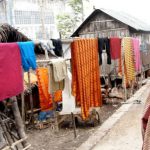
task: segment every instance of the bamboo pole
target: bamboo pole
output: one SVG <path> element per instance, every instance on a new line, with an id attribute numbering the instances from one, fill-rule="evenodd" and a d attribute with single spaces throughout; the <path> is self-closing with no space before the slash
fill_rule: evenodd
<path id="1" fill-rule="evenodd" d="M 18 129 L 18 134 L 21 139 L 27 138 L 26 137 L 26 135 L 24 130 L 24 126 L 20 113 L 18 106 L 17 99 L 15 96 L 11 98 L 12 108 L 12 110 L 14 115 L 17 131 Z M 26 140 L 25 139 L 22 143 L 24 148 L 25 147 L 28 145 L 28 144 Z"/>
<path id="2" fill-rule="evenodd" d="M 31 110 L 31 120 L 33 124 L 33 116 L 34 118 L 33 109 L 33 102 L 32 93 L 31 84 L 30 73 L 30 69 L 28 72 L 28 85 L 30 93 L 29 94 L 30 98 L 29 96 L 30 100 L 30 104 Z"/>
<path id="3" fill-rule="evenodd" d="M 125 73 L 125 68 L 124 63 L 125 59 L 124 56 L 125 58 L 124 53 L 124 49 L 123 48 L 124 42 L 122 39 L 121 48 L 122 46 L 121 51 L 122 65 L 122 79 L 124 90 L 125 95 L 124 96 L 124 102 L 126 102 L 127 98 L 127 91 L 126 86 Z"/>

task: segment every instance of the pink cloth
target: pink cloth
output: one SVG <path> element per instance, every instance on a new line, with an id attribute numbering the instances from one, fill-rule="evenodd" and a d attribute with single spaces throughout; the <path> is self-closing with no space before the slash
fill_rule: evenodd
<path id="1" fill-rule="evenodd" d="M 21 62 L 20 51 L 18 46 L 17 43 L 0 43 L 0 101 L 4 100 L 7 98 L 11 98 L 9 97 L 15 96 L 22 92 L 23 90 L 23 75 L 22 71 Z"/>
<path id="2" fill-rule="evenodd" d="M 135 38 L 132 39 L 132 40 L 134 52 L 134 53 L 135 67 L 137 72 L 141 71 L 141 62 L 140 53 L 140 49 L 139 40 Z"/>

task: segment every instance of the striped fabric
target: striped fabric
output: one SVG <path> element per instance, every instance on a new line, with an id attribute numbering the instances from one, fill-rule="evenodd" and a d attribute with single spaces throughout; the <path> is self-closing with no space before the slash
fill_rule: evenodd
<path id="1" fill-rule="evenodd" d="M 100 82 L 99 70 L 98 57 L 98 40 L 96 39 L 77 39 L 72 43 L 71 47 L 72 61 L 72 80 L 73 78 L 72 85 L 72 92 L 73 94 L 76 98 L 77 105 L 80 105 L 81 107 L 81 111 L 82 117 L 85 121 L 89 115 L 89 111 L 90 107 L 97 107 L 102 105 L 101 93 Z"/>
<path id="2" fill-rule="evenodd" d="M 124 64 L 124 69 L 125 81 L 123 81 L 127 84 L 125 85 L 130 85 L 134 80 L 135 82 L 135 76 L 136 74 L 135 69 L 134 54 L 132 40 L 132 38 L 128 37 L 126 37 L 122 39 L 122 49 L 121 56 L 122 56 L 119 60 L 119 74 L 122 75 L 122 64 Z M 124 62 L 121 61 L 125 60 L 124 61 Z"/>
<path id="3" fill-rule="evenodd" d="M 150 150 L 150 96 L 149 96 L 145 104 L 143 115 L 142 120 L 142 127 L 143 141 L 143 146 L 142 150 Z"/>

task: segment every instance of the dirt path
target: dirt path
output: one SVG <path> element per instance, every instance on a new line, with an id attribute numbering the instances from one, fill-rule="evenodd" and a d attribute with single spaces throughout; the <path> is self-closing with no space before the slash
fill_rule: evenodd
<path id="1" fill-rule="evenodd" d="M 78 147 L 85 141 L 86 141 L 91 134 L 92 132 L 96 130 L 98 126 L 96 127 L 91 127 L 89 126 L 83 127 L 79 126 L 81 127 L 77 127 L 77 137 L 75 140 L 74 137 L 73 130 L 70 128 L 64 129 L 66 128 L 61 128 L 58 134 L 56 134 L 52 133 L 50 128 L 44 129 L 40 131 L 41 130 L 33 130 L 28 133 L 29 141 L 32 145 L 32 150 L 74 150 Z M 103 123 L 108 117 L 112 115 L 112 113 L 121 105 L 114 105 L 116 106 L 110 105 L 105 105 L 101 108 L 100 112 L 101 122 Z"/>

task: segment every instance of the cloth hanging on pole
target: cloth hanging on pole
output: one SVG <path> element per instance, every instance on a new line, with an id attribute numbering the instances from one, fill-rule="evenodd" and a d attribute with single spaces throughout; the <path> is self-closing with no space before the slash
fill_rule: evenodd
<path id="1" fill-rule="evenodd" d="M 89 111 L 90 107 L 98 107 L 102 105 L 101 91 L 100 84 L 99 68 L 98 59 L 98 40 L 96 39 L 78 39 L 73 41 L 71 45 L 72 65 L 72 74 L 73 78 L 72 85 L 72 92 L 73 94 L 76 98 L 77 104 L 81 106 L 81 114 L 83 119 L 86 120 L 89 115 Z"/>
<path id="2" fill-rule="evenodd" d="M 63 54 L 62 43 L 60 39 L 51 39 L 54 47 L 56 48 L 53 49 L 55 54 L 60 57 L 62 57 Z"/>
<path id="3" fill-rule="evenodd" d="M 99 63 L 101 66 L 102 62 L 102 53 L 103 49 L 105 49 L 107 54 L 107 64 L 111 64 L 111 60 L 110 47 L 110 43 L 108 38 L 98 38 L 98 45 L 99 59 Z"/>
<path id="4" fill-rule="evenodd" d="M 19 48 L 17 44 L 18 43 L 0 43 L 0 101 L 5 100 L 3 99 L 9 98 L 13 96 L 15 96 L 19 94 L 23 91 L 23 76 L 22 71 L 21 60 Z"/>
<path id="5" fill-rule="evenodd" d="M 65 79 L 65 85 L 64 89 L 62 93 L 62 105 L 63 103 L 62 108 L 63 106 L 62 112 L 67 114 L 68 113 L 74 112 L 75 108 L 75 98 L 72 94 L 71 89 L 72 76 L 70 72 L 69 71 L 68 69 L 67 71 L 67 75 Z"/>
<path id="6" fill-rule="evenodd" d="M 64 80 L 60 81 L 61 82 L 56 82 L 54 76 L 53 65 L 50 64 L 48 67 L 48 73 L 49 71 L 48 75 L 49 74 L 48 78 L 49 76 L 49 80 L 48 83 L 49 81 L 48 86 L 48 90 L 50 94 L 51 94 L 59 90 L 63 90 L 64 88 Z"/>
<path id="7" fill-rule="evenodd" d="M 126 86 L 131 85 L 129 84 L 133 81 L 135 81 L 135 77 L 136 75 L 135 71 L 134 58 L 134 53 L 133 49 L 132 38 L 130 37 L 126 37 L 122 39 L 122 50 L 120 51 L 123 51 L 123 55 L 125 56 L 122 56 L 119 60 L 119 74 L 122 76 L 124 76 L 124 81 L 126 84 Z M 123 70 L 122 69 L 122 64 L 124 64 L 124 74 L 122 74 Z M 122 57 L 124 57 L 124 61 L 123 63 L 122 61 Z"/>
<path id="8" fill-rule="evenodd" d="M 31 41 L 27 41 L 29 42 L 18 42 L 18 43 L 20 50 L 22 60 L 22 64 L 24 71 L 29 71 L 30 67 L 34 70 L 37 68 L 36 63 L 36 59 L 34 51 L 34 43 Z"/>
<path id="9" fill-rule="evenodd" d="M 112 37 L 114 38 L 110 38 L 110 49 L 111 55 L 111 59 L 115 59 L 113 60 L 118 59 L 122 56 L 120 56 L 121 50 L 121 39 L 117 37 Z"/>
<path id="10" fill-rule="evenodd" d="M 46 68 L 37 68 L 36 73 L 37 73 L 38 85 L 39 92 L 40 104 L 41 110 L 46 110 L 52 108 L 52 98 L 50 94 L 48 92 L 48 82 L 49 84 L 48 79 L 48 69 Z"/>
<path id="11" fill-rule="evenodd" d="M 140 53 L 140 49 L 139 40 L 136 38 L 132 38 L 133 47 L 134 53 L 135 67 L 137 72 L 140 72 L 141 70 L 141 62 Z"/>
<path id="12" fill-rule="evenodd" d="M 64 80 L 67 74 L 67 65 L 65 59 L 59 58 L 58 59 L 54 59 L 52 60 L 53 70 L 54 79 L 56 82 L 60 82 L 60 81 Z"/>

